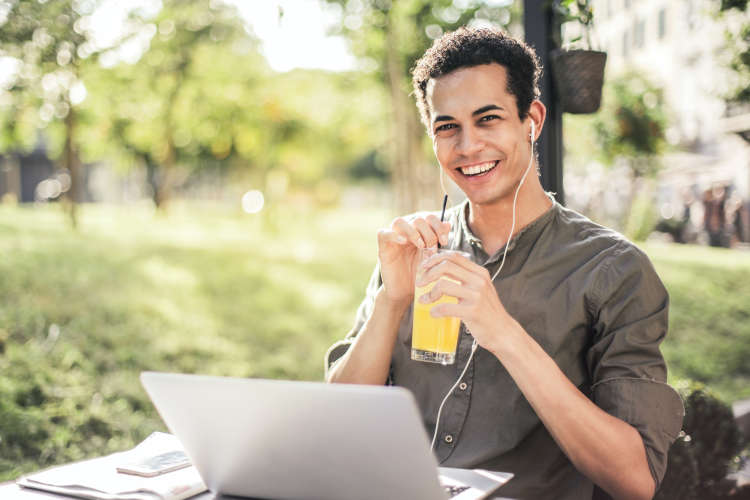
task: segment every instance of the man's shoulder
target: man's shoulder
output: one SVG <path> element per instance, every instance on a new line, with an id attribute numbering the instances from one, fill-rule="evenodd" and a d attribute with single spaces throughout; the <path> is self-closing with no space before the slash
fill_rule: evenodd
<path id="1" fill-rule="evenodd" d="M 596 222 L 584 215 L 572 209 L 558 205 L 558 214 L 554 237 L 558 244 L 574 247 L 583 256 L 598 255 L 612 259 L 639 260 L 649 260 L 646 254 L 634 243 L 621 233 L 611 228 Z"/>

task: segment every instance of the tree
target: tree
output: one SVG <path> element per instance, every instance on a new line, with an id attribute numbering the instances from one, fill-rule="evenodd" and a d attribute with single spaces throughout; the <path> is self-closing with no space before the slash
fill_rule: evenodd
<path id="1" fill-rule="evenodd" d="M 100 143 L 110 144 L 109 155 L 118 153 L 145 166 L 155 206 L 165 206 L 177 181 L 178 166 L 189 170 L 209 165 L 220 168 L 239 157 L 252 159 L 262 149 L 263 143 L 255 136 L 263 131 L 261 105 L 254 97 L 269 71 L 257 48 L 257 41 L 244 30 L 236 9 L 223 3 L 206 0 L 175 1 L 166 0 L 157 15 L 137 9 L 131 15 L 133 27 L 129 36 L 144 36 L 149 46 L 135 63 L 121 62 L 111 68 L 95 69 L 97 97 L 90 103 L 100 125 Z"/>
<path id="2" fill-rule="evenodd" d="M 0 55 L 15 62 L 16 70 L 8 85 L 10 107 L 6 106 L 2 150 L 30 146 L 30 138 L 36 137 L 32 130 L 47 129 L 51 138 L 58 138 L 52 146 L 53 156 L 60 156 L 60 164 L 70 175 L 70 187 L 68 194 L 71 222 L 76 226 L 76 203 L 82 199 L 81 165 L 79 154 L 78 123 L 78 107 L 86 100 L 87 90 L 81 75 L 85 66 L 91 63 L 101 49 L 94 40 L 90 28 L 90 17 L 98 5 L 96 0 L 54 0 L 50 1 L 20 0 L 11 1 L 3 0 L 0 6 L 0 32 Z M 61 135 L 55 129 L 61 126 L 63 130 Z"/>
<path id="3" fill-rule="evenodd" d="M 326 0 L 341 7 L 341 25 L 336 29 L 350 40 L 355 54 L 362 58 L 376 63 L 375 77 L 387 88 L 390 101 L 391 146 L 389 154 L 392 168 L 392 177 L 399 212 L 408 212 L 434 204 L 437 179 L 435 168 L 426 158 L 425 136 L 415 105 L 409 97 L 411 90 L 410 69 L 433 41 L 445 32 L 467 24 L 491 24 L 506 28 L 520 18 L 519 8 L 512 0 L 488 3 L 476 0 L 453 1 L 449 0 L 360 0 L 356 1 L 338 0 Z"/>
<path id="4" fill-rule="evenodd" d="M 725 18 L 727 43 L 730 55 L 729 66 L 735 76 L 732 87 L 726 98 L 730 106 L 746 107 L 750 106 L 750 12 L 748 0 L 722 0 L 719 11 L 721 17 Z M 750 132 L 745 131 L 740 134 L 746 141 L 750 142 Z"/>
<path id="5" fill-rule="evenodd" d="M 666 147 L 665 133 L 667 121 L 667 116 L 661 90 L 641 74 L 629 73 L 610 81 L 605 87 L 604 107 L 595 115 L 593 126 L 595 131 L 601 158 L 608 166 L 620 161 L 624 162 L 630 171 L 630 181 L 629 198 L 623 220 L 626 232 L 633 238 L 638 239 L 651 231 L 648 222 L 631 220 L 637 187 L 641 180 L 654 177 L 662 167 L 661 156 Z M 649 201 L 644 201 L 643 206 L 650 205 Z"/>

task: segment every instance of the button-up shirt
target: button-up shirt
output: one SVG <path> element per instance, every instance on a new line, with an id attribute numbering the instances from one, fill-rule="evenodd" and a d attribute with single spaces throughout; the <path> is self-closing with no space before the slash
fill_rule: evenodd
<path id="1" fill-rule="evenodd" d="M 650 469 L 657 486 L 665 473 L 668 448 L 681 428 L 683 409 L 680 397 L 666 382 L 666 366 L 658 346 L 667 333 L 668 295 L 646 255 L 618 233 L 597 224 L 553 201 L 552 207 L 510 239 L 504 266 L 493 284 L 504 307 L 557 364 L 574 385 L 603 410 L 633 426 L 642 436 Z M 479 347 L 462 381 L 447 400 L 442 411 L 434 452 L 441 465 L 513 472 L 516 476 L 497 492 L 502 495 L 517 498 L 591 499 L 595 486 L 578 471 L 559 448 L 510 375 L 494 355 Z M 430 437 L 434 431 L 439 405 L 466 365 L 470 355 L 473 338 L 462 323 L 454 365 L 444 365 L 414 361 L 410 358 L 413 315 L 411 307 L 401 320 L 392 356 L 389 382 L 412 390 Z M 501 263 L 503 248 L 489 256 L 468 225 L 469 204 L 465 202 L 447 211 L 445 219 L 451 222 L 450 247 L 466 252 L 493 276 Z M 350 333 L 327 352 L 328 367 L 344 354 L 373 311 L 375 295 L 382 283 L 377 265 Z"/>

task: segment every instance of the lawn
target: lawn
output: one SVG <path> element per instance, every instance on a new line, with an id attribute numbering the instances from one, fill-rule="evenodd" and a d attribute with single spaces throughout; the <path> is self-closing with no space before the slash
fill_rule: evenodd
<path id="1" fill-rule="evenodd" d="M 348 330 L 375 258 L 375 231 L 390 218 L 383 212 L 350 210 L 326 211 L 287 207 L 269 215 L 255 216 L 217 205 L 175 204 L 167 216 L 155 214 L 146 206 L 123 207 L 83 206 L 79 231 L 71 231 L 57 207 L 0 207 L 0 482 L 39 467 L 128 448 L 162 426 L 137 379 L 142 370 L 193 372 L 234 376 L 322 380 L 322 356 L 328 346 Z M 671 333 L 664 345 L 672 382 L 683 386 L 687 380 L 702 382 L 726 401 L 750 396 L 750 254 L 705 248 L 649 245 L 645 247 L 671 292 Z"/>
<path id="2" fill-rule="evenodd" d="M 750 252 L 688 245 L 652 245 L 644 246 L 669 292 L 671 301 L 669 333 L 662 350 L 668 362 L 671 383 L 683 387 L 688 379 L 703 384 L 717 396 L 727 402 L 750 397 Z"/>

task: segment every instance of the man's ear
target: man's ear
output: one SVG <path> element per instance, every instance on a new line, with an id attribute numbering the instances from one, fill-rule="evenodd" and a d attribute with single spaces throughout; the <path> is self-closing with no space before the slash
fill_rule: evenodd
<path id="1" fill-rule="evenodd" d="M 534 143 L 541 133 L 543 128 L 546 116 L 546 108 L 540 100 L 533 100 L 530 106 L 527 117 L 534 124 L 534 134 L 533 141 Z"/>

